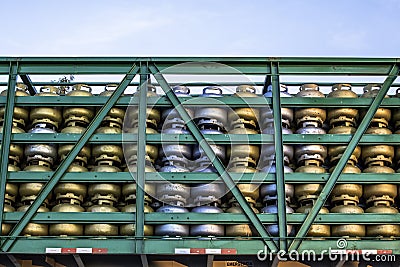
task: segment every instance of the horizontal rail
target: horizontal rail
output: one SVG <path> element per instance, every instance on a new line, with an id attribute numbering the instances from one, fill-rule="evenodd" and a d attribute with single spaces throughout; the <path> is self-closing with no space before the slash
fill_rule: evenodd
<path id="1" fill-rule="evenodd" d="M 126 224 L 135 222 L 135 218 L 134 213 L 122 212 L 53 212 L 39 212 L 33 217 L 32 222 L 49 224 L 64 223 L 90 224 L 97 223 Z M 169 214 L 156 212 L 145 213 L 145 223 L 152 225 L 158 225 L 170 223 L 179 223 L 191 225 L 212 223 L 217 224 L 231 225 L 238 224 L 249 224 L 245 214 L 227 213 L 210 214 L 189 212 L 187 213 L 177 213 Z M 374 213 L 354 214 L 349 218 L 348 214 L 332 213 L 327 214 L 321 214 L 317 216 L 316 223 L 321 224 L 337 225 L 344 224 L 365 224 L 369 225 L 380 224 L 400 224 L 400 214 L 382 214 Z M 4 223 L 17 223 L 21 218 L 24 212 L 9 212 L 4 214 Z M 302 224 L 307 214 L 299 213 L 287 214 L 287 222 L 291 224 Z M 264 224 L 272 224 L 277 223 L 277 214 L 256 214 Z"/>
<path id="2" fill-rule="evenodd" d="M 119 183 L 132 182 L 132 175 L 128 172 L 107 173 L 103 172 L 83 172 L 81 173 L 66 173 L 62 179 L 62 182 L 76 182 L 87 183 L 110 182 Z M 195 184 L 216 181 L 220 177 L 215 173 L 207 173 L 207 174 L 195 172 L 189 173 L 178 173 L 162 172 L 154 173 L 148 172 L 146 175 L 146 182 L 161 182 L 165 181 L 191 183 Z M 371 173 L 352 174 L 346 173 L 340 176 L 338 183 L 376 184 L 385 183 L 400 184 L 400 173 L 391 174 L 379 173 L 381 174 Z M 53 172 L 33 172 L 19 171 L 17 172 L 9 172 L 7 181 L 13 183 L 19 183 L 36 181 L 41 182 L 47 181 L 51 176 Z M 285 173 L 285 181 L 291 184 L 314 183 L 325 183 L 329 176 L 329 173 L 315 174 L 317 173 Z M 230 173 L 234 181 L 238 183 L 275 183 L 275 174 L 259 172 L 260 173 Z"/>

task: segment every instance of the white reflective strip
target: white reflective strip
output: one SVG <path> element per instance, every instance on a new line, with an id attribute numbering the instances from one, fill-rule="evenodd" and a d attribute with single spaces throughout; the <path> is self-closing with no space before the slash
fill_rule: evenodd
<path id="1" fill-rule="evenodd" d="M 190 248 L 175 248 L 175 254 L 190 254 Z"/>
<path id="2" fill-rule="evenodd" d="M 92 248 L 77 248 L 76 251 L 76 253 L 82 253 L 91 254 L 92 252 Z"/>
<path id="3" fill-rule="evenodd" d="M 331 250 L 331 252 L 330 250 L 331 254 L 347 254 L 346 250 Z"/>
<path id="4" fill-rule="evenodd" d="M 60 248 L 46 248 L 46 252 L 44 253 L 50 253 L 48 254 L 54 253 L 61 254 L 62 249 Z"/>
<path id="5" fill-rule="evenodd" d="M 376 250 L 362 250 L 362 252 L 361 250 L 362 254 L 368 254 L 366 253 L 371 254 L 378 254 L 378 251 Z"/>
<path id="6" fill-rule="evenodd" d="M 207 254 L 221 254 L 221 249 L 206 249 L 205 252 Z"/>

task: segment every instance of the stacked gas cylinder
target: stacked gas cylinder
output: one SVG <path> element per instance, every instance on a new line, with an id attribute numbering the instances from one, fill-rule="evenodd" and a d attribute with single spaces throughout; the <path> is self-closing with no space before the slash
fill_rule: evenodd
<path id="1" fill-rule="evenodd" d="M 145 183 L 145 212 L 181 213 L 186 212 L 207 213 L 243 213 L 242 208 L 223 183 L 214 182 L 208 184 L 160 183 Z M 136 183 L 107 183 L 94 180 L 91 184 L 63 182 L 58 184 L 39 208 L 38 212 L 136 212 Z M 241 107 L 232 109 L 211 102 L 222 96 L 222 89 L 215 86 L 205 87 L 200 97 L 210 98 L 210 106 L 185 106 L 186 110 L 203 134 L 274 134 L 273 110 L 267 108 Z M 55 133 L 82 134 L 98 111 L 93 108 L 80 106 L 52 107 L 42 106 L 29 108 L 17 106 L 13 110 L 12 133 Z M 333 107 L 325 109 L 311 106 L 300 108 L 281 108 L 283 134 L 340 134 L 354 134 L 366 110 L 347 107 Z M 339 183 L 334 187 L 326 206 L 321 209 L 320 213 L 397 213 L 396 200 L 398 193 L 398 185 L 386 183 L 361 185 L 362 181 L 349 184 Z M 169 141 L 160 145 L 146 144 L 145 172 L 199 172 L 204 174 L 217 172 L 211 161 L 199 146 Z M 84 146 L 68 168 L 68 172 L 89 172 L 112 173 L 125 171 L 136 172 L 138 147 L 135 142 L 124 148 L 126 160 L 121 145 L 104 143 Z M 274 144 L 255 145 L 246 143 L 245 136 L 242 143 L 236 142 L 229 146 L 211 143 L 211 147 L 228 171 L 237 173 L 276 172 Z M 307 143 L 294 146 L 283 144 L 284 172 L 321 173 L 332 172 L 346 149 L 346 145 L 323 145 Z M 50 142 L 43 144 L 11 144 L 8 161 L 8 171 L 53 171 L 72 149 L 74 144 L 55 145 Z M 342 173 L 361 173 L 361 166 L 364 173 L 395 173 L 394 168 L 400 161 L 400 148 L 380 143 L 364 146 L 356 146 Z M 106 223 L 88 224 L 58 223 L 49 225 L 30 222 L 21 234 L 36 236 L 52 235 L 57 236 L 113 236 L 118 235 L 131 236 L 135 234 L 135 224 L 110 224 Z M 205 238 L 222 236 L 243 237 L 256 235 L 249 224 L 229 225 L 208 224 L 194 225 L 168 223 L 161 225 L 145 225 L 145 236 L 153 235 L 170 237 L 193 236 Z M 314 224 L 308 233 L 311 238 L 324 238 L 330 236 L 346 236 L 357 238 L 365 236 L 390 238 L 400 236 L 400 228 L 398 224 L 368 225 L 349 224 L 343 225 L 324 225 Z M 186 123 L 174 108 L 161 110 L 147 106 L 146 133 L 189 134 Z M 277 184 L 263 184 L 241 183 L 237 186 L 256 213 L 277 213 Z M 286 212 L 308 213 L 322 190 L 322 184 L 285 184 Z M 42 189 L 43 183 L 39 182 L 17 184 L 7 183 L 4 212 L 26 211 Z M 112 107 L 95 133 L 104 134 L 120 134 L 124 131 L 138 134 L 139 107 L 133 106 L 127 116 L 128 125 L 124 125 L 125 108 Z M 379 108 L 367 129 L 366 134 L 392 134 L 391 122 L 398 134 L 400 127 L 400 113 L 398 109 Z M 327 97 L 358 98 L 349 84 L 336 84 Z M 295 97 L 324 97 L 317 84 L 303 84 Z M 65 94 L 69 96 L 92 97 L 91 88 L 83 84 L 78 84 Z M 237 86 L 234 97 L 256 97 L 255 88 L 249 85 Z M 59 87 L 43 86 L 37 96 L 60 96 Z M 363 97 L 375 97 L 381 87 L 370 84 L 365 87 Z M 177 86 L 172 89 L 180 97 L 190 96 L 190 89 L 184 86 Z M 273 237 L 279 234 L 278 224 L 268 224 L 267 229 Z M 16 96 L 27 96 L 25 85 L 17 84 Z M 108 85 L 100 95 L 109 97 L 117 85 Z M 149 84 L 147 88 L 147 97 L 157 96 L 155 87 Z M 281 97 L 292 97 L 283 84 L 280 88 Z M 4 106 L 0 111 L 0 132 L 4 125 Z M 12 225 L 2 224 L 2 234 L 8 234 Z M 272 87 L 267 87 L 264 97 L 272 97 Z M 295 234 L 294 226 L 288 225 L 288 235 Z"/>

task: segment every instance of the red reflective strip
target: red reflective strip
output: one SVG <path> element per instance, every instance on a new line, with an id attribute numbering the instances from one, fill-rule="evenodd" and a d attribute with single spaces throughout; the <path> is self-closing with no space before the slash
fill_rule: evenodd
<path id="1" fill-rule="evenodd" d="M 68 253 L 75 254 L 76 252 L 76 248 L 62 248 L 61 251 L 61 253 L 65 253 L 70 254 Z"/>
<path id="2" fill-rule="evenodd" d="M 190 248 L 190 254 L 205 254 L 205 250 L 206 252 L 205 248 Z"/>
<path id="3" fill-rule="evenodd" d="M 393 254 L 393 251 L 391 250 L 377 250 L 377 254 Z"/>
<path id="4" fill-rule="evenodd" d="M 93 248 L 92 251 L 93 254 L 104 254 L 108 253 L 108 249 L 106 248 Z"/>
<path id="5" fill-rule="evenodd" d="M 228 248 L 223 249 L 225 248 L 221 249 L 221 254 L 237 254 L 237 250 L 233 248 L 232 249 Z"/>
<path id="6" fill-rule="evenodd" d="M 347 254 L 362 254 L 362 250 L 346 250 Z"/>

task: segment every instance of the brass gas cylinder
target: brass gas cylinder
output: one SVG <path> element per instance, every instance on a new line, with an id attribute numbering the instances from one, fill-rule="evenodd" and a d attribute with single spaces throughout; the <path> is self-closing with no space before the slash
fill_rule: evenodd
<path id="1" fill-rule="evenodd" d="M 124 225 L 120 225 L 119 229 L 120 231 L 120 235 L 128 236 L 132 236 L 135 235 L 135 224 L 122 224 Z M 154 233 L 154 227 L 151 225 L 144 225 L 144 235 L 147 236 L 152 236 Z M 121 212 L 131 212 L 135 213 L 136 211 L 136 206 L 135 204 L 132 204 L 122 207 Z M 147 213 L 154 212 L 154 211 L 150 206 L 146 205 L 144 207 L 144 212 Z"/>
<path id="2" fill-rule="evenodd" d="M 85 184 L 79 183 L 70 183 L 66 182 L 68 183 L 58 183 L 55 187 L 53 191 L 57 200 L 66 199 L 73 199 L 79 202 L 79 204 L 83 202 L 83 201 L 86 196 L 87 191 L 87 187 Z"/>
<path id="3" fill-rule="evenodd" d="M 345 107 L 347 108 L 342 108 L 328 109 L 327 120 L 330 125 L 343 125 L 349 122 L 353 126 L 357 125 L 358 114 L 358 110 L 353 108 L 349 108 Z M 357 94 L 351 90 L 351 84 L 336 84 L 332 86 L 332 91 L 326 96 L 330 98 L 332 97 L 337 98 L 358 98 Z"/>
<path id="4" fill-rule="evenodd" d="M 324 224 L 312 224 L 307 234 L 307 236 L 312 237 L 328 237 L 332 234 L 331 233 L 330 225 Z M 311 205 L 300 206 L 296 211 L 298 213 L 304 213 L 308 214 L 311 210 L 314 207 Z M 324 207 L 323 206 L 319 212 L 319 214 L 325 214 L 330 213 L 328 209 Z"/>
<path id="5" fill-rule="evenodd" d="M 247 107 L 242 107 L 244 108 L 235 108 L 234 110 L 230 110 L 228 114 L 228 120 L 231 124 L 231 128 L 232 127 L 232 123 L 239 120 L 243 122 L 245 124 L 253 124 L 258 125 L 258 121 L 259 119 L 260 113 L 259 109 Z M 254 87 L 250 85 L 241 85 L 236 88 L 236 92 L 233 96 L 241 98 L 253 97 L 257 97 L 255 87 Z"/>
<path id="6" fill-rule="evenodd" d="M 331 164 L 334 164 L 338 162 L 342 156 L 344 152 L 347 147 L 346 145 L 341 145 L 337 146 L 329 146 L 328 149 L 328 156 L 329 154 Z M 358 163 L 358 159 L 361 155 L 361 147 L 359 146 L 357 146 L 352 153 L 349 160 L 353 162 L 353 164 L 357 164 Z"/>
<path id="7" fill-rule="evenodd" d="M 345 236 L 356 237 L 364 237 L 366 233 L 366 230 L 364 225 L 344 224 L 346 225 L 332 225 L 331 228 L 331 235 L 335 237 L 341 237 Z M 355 205 L 341 205 L 333 207 L 330 211 L 332 213 L 340 213 L 353 214 L 364 213 L 363 209 Z"/>
<path id="8" fill-rule="evenodd" d="M 93 156 L 95 160 L 95 164 L 106 164 L 119 166 L 123 161 L 124 157 L 123 149 L 120 145 L 108 144 L 105 144 L 101 145 L 94 145 L 92 148 L 92 156 Z M 109 133 L 106 127 L 101 127 L 103 128 L 97 129 L 96 133 Z M 114 128 L 108 127 L 107 128 L 113 131 L 121 131 L 117 128 Z"/>
<path id="9" fill-rule="evenodd" d="M 9 163 L 14 165 L 18 165 L 21 163 L 24 156 L 24 149 L 23 145 L 10 143 L 12 144 L 10 144 L 8 159 Z M 26 132 L 22 129 L 18 127 L 12 126 L 12 133 L 24 133 Z M 0 133 L 3 133 L 3 126 L 0 126 Z M 0 145 L 0 150 L 1 148 L 1 143 Z"/>
<path id="10" fill-rule="evenodd" d="M 295 110 L 295 116 L 296 124 L 300 127 L 307 127 L 308 125 L 312 126 L 319 127 L 323 124 L 326 119 L 326 111 L 327 110 L 315 107 L 305 108 Z M 300 91 L 296 95 L 296 97 L 318 97 L 323 98 L 326 96 L 321 92 L 319 90 L 319 86 L 315 84 L 304 84 L 300 87 Z"/>
<path id="11" fill-rule="evenodd" d="M 153 128 L 153 129 L 157 129 L 157 127 L 160 122 L 161 114 L 159 110 L 155 108 L 149 107 L 146 110 L 147 119 L 146 117 L 147 126 Z M 131 105 L 127 110 L 126 112 L 126 116 L 124 121 L 124 125 L 126 122 L 128 128 L 132 126 L 132 122 L 137 121 L 139 117 L 139 107 L 136 105 Z M 155 86 L 148 84 L 147 87 L 147 97 L 157 97 L 156 88 Z M 139 87 L 138 91 L 133 95 L 139 97 Z"/>
<path id="12" fill-rule="evenodd" d="M 364 161 L 365 165 L 368 165 L 372 163 L 377 161 L 384 162 L 387 164 L 391 165 L 393 161 L 394 155 L 394 147 L 389 145 L 385 145 L 380 145 L 363 146 L 362 151 L 362 160 Z"/>
<path id="13" fill-rule="evenodd" d="M 362 196 L 363 192 L 363 186 L 359 184 L 336 184 L 331 193 L 331 202 L 344 201 L 350 200 L 354 201 L 358 203 L 359 202 L 359 198 Z M 361 170 L 356 166 L 349 164 L 347 164 L 343 170 L 342 173 L 361 173 Z M 330 172 L 332 172 L 334 167 L 330 168 Z"/>
<path id="14" fill-rule="evenodd" d="M 117 236 L 118 234 L 118 227 L 117 225 L 109 224 L 101 224 L 95 223 L 97 224 L 89 224 L 85 225 L 85 229 L 84 231 L 85 235 L 90 236 Z M 87 212 L 117 212 L 120 211 L 116 208 L 112 206 L 104 205 L 93 205 L 87 209 Z M 112 216 L 111 213 L 110 216 Z"/>
<path id="15" fill-rule="evenodd" d="M 90 198 L 93 202 L 104 200 L 108 201 L 117 202 L 121 194 L 121 187 L 119 184 L 107 183 L 97 183 L 95 184 L 90 184 L 88 188 L 88 194 Z"/>
<path id="16" fill-rule="evenodd" d="M 30 182 L 32 183 L 21 183 L 19 187 L 19 193 L 21 200 L 21 202 L 30 202 L 36 199 L 37 196 L 41 190 L 44 184 L 45 183 Z M 45 166 L 39 165 L 30 165 L 26 167 L 25 166 L 24 171 L 35 172 L 49 172 L 52 170 L 51 169 Z M 45 201 L 48 203 L 48 201 L 50 201 L 52 194 L 51 196 L 51 192 L 47 197 Z"/>
<path id="17" fill-rule="evenodd" d="M 136 198 L 136 193 L 137 187 L 136 183 L 127 183 L 122 185 L 122 196 L 124 197 L 124 201 L 127 202 L 131 200 L 135 200 Z M 149 202 L 151 202 L 151 198 L 156 196 L 156 184 L 154 183 L 146 183 L 145 186 L 144 190 L 146 194 L 145 199 Z M 137 161 L 133 161 L 124 171 L 127 172 L 136 173 L 137 171 Z M 148 160 L 146 160 L 145 171 L 146 172 L 156 172 L 155 168 L 150 164 Z"/>
<path id="18" fill-rule="evenodd" d="M 29 223 L 27 225 L 21 233 L 21 235 L 28 236 L 46 236 L 50 235 L 48 230 L 49 228 L 47 224 Z M 17 211 L 22 212 L 26 212 L 30 206 L 31 205 L 24 205 L 20 207 L 19 207 Z M 41 205 L 37 211 L 38 212 L 49 212 L 49 209 Z"/>
<path id="19" fill-rule="evenodd" d="M 18 195 L 18 191 L 19 187 L 18 184 L 10 183 L 6 183 L 5 197 L 5 201 L 9 201 L 11 203 L 15 203 L 17 195 Z M 8 172 L 10 169 L 11 168 L 8 168 Z"/>
<path id="20" fill-rule="evenodd" d="M 225 226 L 225 232 L 226 236 L 243 237 L 250 237 L 254 235 L 252 234 L 256 234 L 255 232 L 249 224 L 242 224 L 232 225 L 230 224 Z M 225 211 L 228 213 L 244 213 L 243 210 L 237 202 L 233 202 L 231 207 Z M 255 207 L 251 205 L 253 211 L 257 214 L 260 212 L 255 208 Z"/>
<path id="21" fill-rule="evenodd" d="M 125 143 L 123 147 L 123 151 L 126 156 L 126 160 L 128 163 L 132 161 L 137 158 L 138 152 L 138 147 L 137 143 Z M 146 155 L 148 155 L 153 163 L 154 163 L 158 156 L 159 152 L 158 146 L 153 144 L 146 144 L 145 151 L 146 151 Z M 150 128 L 146 127 L 146 134 L 158 134 L 157 130 Z M 130 133 L 138 134 L 139 128 L 135 127 L 130 130 Z"/>
<path id="22" fill-rule="evenodd" d="M 371 121 L 371 124 L 378 127 L 385 127 L 387 128 L 391 119 L 391 110 L 387 108 L 378 108 L 378 109 L 375 114 Z M 376 97 L 379 92 L 380 88 L 381 90 L 381 85 L 377 84 L 369 84 L 364 87 L 364 94 L 360 97 L 367 98 L 372 98 Z M 364 117 L 367 111 L 368 110 L 364 109 L 360 112 L 361 117 Z M 385 94 L 385 98 L 389 98 L 389 96 Z"/>
<path id="23" fill-rule="evenodd" d="M 259 172 L 249 164 L 252 162 L 251 159 L 247 159 L 247 160 L 236 158 L 231 161 L 231 164 L 228 170 L 228 172 L 242 173 L 254 173 Z M 259 197 L 259 185 L 257 184 L 245 184 L 239 183 L 241 184 L 237 184 L 238 189 L 240 190 L 244 197 L 246 197 L 250 198 L 255 202 Z M 230 198 L 230 191 L 228 194 L 228 198 Z"/>
<path id="24" fill-rule="evenodd" d="M 59 224 L 51 224 L 49 228 L 49 231 L 50 235 L 58 236 L 62 235 L 73 236 L 83 236 L 83 225 L 79 224 L 61 223 L 62 224 L 58 223 Z M 78 205 L 69 203 L 60 203 L 52 208 L 52 212 L 85 212 L 84 208 Z"/>
<path id="25" fill-rule="evenodd" d="M 381 224 L 377 225 L 367 225 L 366 229 L 367 231 L 367 236 L 376 237 L 399 237 L 400 235 L 400 225 L 396 224 Z M 368 208 L 365 212 L 368 213 L 383 213 L 387 214 L 388 213 L 395 214 L 399 213 L 397 209 L 389 206 L 389 202 L 388 205 L 383 205 L 377 204 L 373 206 Z"/>
<path id="26" fill-rule="evenodd" d="M 305 201 L 313 199 L 317 199 L 319 195 L 322 190 L 323 186 L 322 184 L 301 184 L 299 185 L 295 185 L 295 196 L 299 202 Z"/>
<path id="27" fill-rule="evenodd" d="M 13 126 L 21 129 L 25 129 L 26 125 L 28 124 L 29 116 L 29 109 L 25 107 L 16 106 L 14 107 L 13 116 Z M 16 96 L 29 96 L 29 93 L 26 92 L 27 88 L 27 86 L 23 84 L 19 83 L 18 83 L 16 87 L 15 97 Z M 5 107 L 3 106 L 4 107 L 0 107 L 0 125 L 3 125 L 5 112 Z M 7 96 L 7 90 L 5 90 L 0 93 L 0 96 Z"/>
<path id="28" fill-rule="evenodd" d="M 125 115 L 125 110 L 121 108 L 117 107 L 113 106 L 115 107 L 112 107 L 104 118 L 101 125 L 111 127 L 122 128 Z M 118 86 L 117 84 L 108 84 L 107 86 L 106 84 L 104 91 L 99 94 L 100 96 L 109 97 L 111 96 L 113 92 Z"/>
<path id="29" fill-rule="evenodd" d="M 30 115 L 31 125 L 44 124 L 48 128 L 52 128 L 57 131 L 62 121 L 62 113 L 60 108 L 54 107 L 37 107 L 31 109 Z M 58 94 L 59 88 L 52 86 L 45 86 L 40 88 L 40 92 L 34 96 L 59 96 Z"/>
<path id="30" fill-rule="evenodd" d="M 90 123 L 94 116 L 94 108 L 91 108 L 79 106 L 72 106 L 70 107 L 65 107 L 63 111 L 63 116 L 65 125 L 70 126 L 79 126 L 86 127 Z M 83 84 L 77 84 L 73 86 L 71 91 L 66 94 L 66 96 L 82 97 L 83 96 L 87 97 L 94 96 L 91 92 L 91 87 L 87 85 Z"/>
<path id="31" fill-rule="evenodd" d="M 370 126 L 365 132 L 365 134 L 374 134 L 387 135 L 392 134 L 392 132 L 389 128 L 377 127 L 372 127 Z"/>
<path id="32" fill-rule="evenodd" d="M 258 161 L 258 160 L 260 156 L 260 147 L 256 145 L 242 144 L 231 144 L 233 145 L 227 147 L 227 152 L 228 158 L 244 158 L 249 157 L 253 159 L 254 161 Z M 259 133 L 255 130 L 251 130 L 251 129 L 246 130 L 246 128 L 234 128 L 228 132 L 230 133 L 228 134 L 255 134 Z"/>
<path id="33" fill-rule="evenodd" d="M 364 185 L 364 193 L 363 195 L 366 200 L 367 204 L 368 203 L 376 201 L 388 201 L 392 203 L 394 202 L 394 200 L 397 196 L 398 191 L 397 190 L 397 185 L 393 184 L 373 184 L 371 185 Z"/>
<path id="34" fill-rule="evenodd" d="M 260 110 L 261 124 L 263 129 L 267 126 L 265 125 L 273 124 L 274 119 L 273 110 L 269 107 L 265 107 L 267 108 L 263 108 Z M 289 108 L 281 108 L 282 126 L 285 128 L 290 128 L 292 124 L 294 116 L 293 109 Z M 280 84 L 280 97 L 291 97 L 293 96 L 288 93 L 288 88 L 286 85 Z M 264 97 L 268 97 L 271 98 L 273 97 L 272 88 L 272 84 L 267 87 L 265 94 L 264 92 Z"/>
<path id="35" fill-rule="evenodd" d="M 85 145 L 75 158 L 75 162 L 76 162 L 83 165 L 87 165 L 90 157 L 91 157 L 91 150 L 89 145 Z M 61 160 L 64 160 L 69 152 L 73 149 L 74 145 L 75 144 L 70 144 L 66 145 L 60 145 L 58 149 L 58 154 Z M 86 130 L 84 127 L 76 126 L 70 126 L 61 130 L 61 133 L 80 134 L 81 134 Z"/>
<path id="36" fill-rule="evenodd" d="M 8 235 L 12 229 L 13 225 L 12 224 L 8 224 L 2 223 L 1 235 Z M 3 211 L 6 212 L 14 212 L 15 210 L 16 209 L 12 206 L 5 203 L 4 206 Z"/>
<path id="37" fill-rule="evenodd" d="M 295 172 L 312 173 L 326 173 L 326 169 L 320 166 L 319 167 L 320 162 L 308 161 L 306 161 L 304 166 L 301 166 L 296 169 Z"/>

